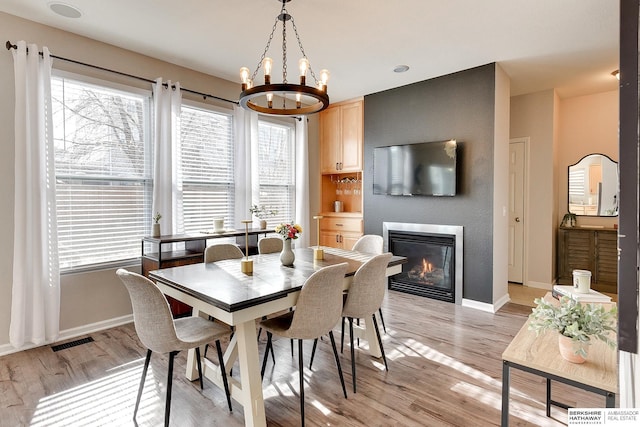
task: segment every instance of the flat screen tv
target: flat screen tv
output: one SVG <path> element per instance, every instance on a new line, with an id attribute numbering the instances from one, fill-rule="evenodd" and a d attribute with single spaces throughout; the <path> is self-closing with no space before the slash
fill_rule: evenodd
<path id="1" fill-rule="evenodd" d="M 373 193 L 383 195 L 426 196 L 456 196 L 456 157 L 457 145 L 456 140 L 443 141 L 378 147 L 374 148 L 373 175 Z"/>

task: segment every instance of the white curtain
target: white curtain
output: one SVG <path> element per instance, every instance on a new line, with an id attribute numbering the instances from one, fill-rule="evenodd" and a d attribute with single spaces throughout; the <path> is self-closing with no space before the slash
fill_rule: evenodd
<path id="1" fill-rule="evenodd" d="M 154 179 L 152 209 L 152 215 L 159 213 L 163 216 L 160 221 L 162 234 L 166 235 L 182 232 L 182 194 L 178 184 L 177 169 L 175 165 L 179 164 L 179 157 L 178 144 L 180 132 L 180 126 L 179 122 L 182 102 L 180 84 L 169 81 L 164 85 L 161 77 L 153 85 L 154 115 Z"/>
<path id="2" fill-rule="evenodd" d="M 311 216 L 309 202 L 309 178 L 308 155 L 308 127 L 307 118 L 303 116 L 300 120 L 296 120 L 295 125 L 296 185 L 296 222 L 301 225 L 303 232 L 295 242 L 296 246 L 302 248 L 311 246 L 310 231 L 310 222 Z"/>
<path id="3" fill-rule="evenodd" d="M 244 226 L 240 221 L 247 219 L 251 219 L 251 215 L 249 211 L 250 206 L 254 203 L 253 198 L 253 194 L 259 195 L 259 182 L 253 182 L 252 176 L 258 176 L 257 163 L 252 161 L 251 152 L 257 153 L 258 139 L 258 113 L 246 110 L 237 105 L 234 110 L 235 160 L 235 211 L 234 213 L 236 220 L 233 228 L 244 228 Z"/>
<path id="4" fill-rule="evenodd" d="M 20 41 L 12 52 L 14 60 L 15 90 L 15 176 L 14 227 L 14 247 L 11 316 L 9 335 L 10 343 L 17 348 L 21 348 L 27 343 L 38 345 L 55 341 L 59 333 L 60 293 L 60 283 L 56 221 L 55 180 L 51 108 L 51 59 L 47 48 L 43 47 L 41 57 L 37 45 Z"/>

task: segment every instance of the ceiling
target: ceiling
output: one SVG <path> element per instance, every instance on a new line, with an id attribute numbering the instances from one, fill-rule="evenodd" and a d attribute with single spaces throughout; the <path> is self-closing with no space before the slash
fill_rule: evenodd
<path id="1" fill-rule="evenodd" d="M 373 93 L 494 62 L 498 62 L 511 79 L 511 95 L 517 95 L 555 88 L 563 98 L 614 90 L 618 83 L 610 74 L 619 64 L 619 2 L 611 0 L 351 0 L 293 0 L 285 6 L 294 18 L 302 43 L 316 76 L 322 68 L 330 69 L 329 94 L 333 102 Z M 81 18 L 67 18 L 54 14 L 49 7 L 52 1 L 32 0 L 1 0 L 1 11 L 239 83 L 238 69 L 245 65 L 253 72 L 259 60 L 281 6 L 280 0 L 61 0 L 83 12 Z M 289 82 L 297 79 L 297 61 L 301 56 L 294 34 L 289 24 L 288 31 Z M 274 58 L 274 82 L 281 82 L 281 36 L 279 27 L 268 55 Z M 411 67 L 406 73 L 394 73 L 393 69 L 402 63 Z"/>

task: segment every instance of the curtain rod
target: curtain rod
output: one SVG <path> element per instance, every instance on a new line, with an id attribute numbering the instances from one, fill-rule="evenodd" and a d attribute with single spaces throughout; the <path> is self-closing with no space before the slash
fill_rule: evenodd
<path id="1" fill-rule="evenodd" d="M 50 57 L 56 59 L 92 68 L 139 80 L 153 84 L 157 82 L 156 81 L 142 77 L 98 66 L 50 54 Z M 210 98 L 239 105 L 239 101 L 230 100 L 213 95 L 200 92 L 180 87 L 180 90 L 193 94 L 201 96 L 205 99 Z M 7 50 L 17 49 L 17 45 L 11 43 L 11 41 L 7 40 L 6 45 Z M 168 87 L 168 83 L 163 83 L 163 87 Z M 43 53 L 39 51 L 39 55 L 43 56 Z M 171 87 L 174 89 L 177 87 L 173 86 Z"/>

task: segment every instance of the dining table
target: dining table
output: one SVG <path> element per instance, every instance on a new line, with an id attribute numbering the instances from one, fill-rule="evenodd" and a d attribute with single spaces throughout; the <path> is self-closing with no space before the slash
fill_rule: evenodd
<path id="1" fill-rule="evenodd" d="M 294 248 L 295 260 L 293 266 L 282 266 L 279 253 L 262 254 L 210 263 L 200 263 L 149 271 L 149 276 L 165 294 L 193 307 L 192 316 L 211 317 L 235 328 L 224 355 L 224 360 L 232 398 L 243 406 L 245 426 L 266 426 L 266 420 L 258 346 L 256 321 L 266 316 L 295 307 L 299 292 L 307 278 L 321 268 L 345 262 L 349 265 L 343 282 L 346 293 L 354 275 L 360 266 L 376 255 L 328 247 L 322 247 L 324 254 L 323 259 L 314 259 L 314 248 Z M 382 357 L 375 333 L 372 318 L 365 319 L 364 326 L 356 329 L 355 334 L 367 340 L 370 354 L 375 357 Z M 218 366 L 203 358 L 203 375 L 222 388 L 222 374 Z M 185 376 L 192 381 L 198 378 L 195 350 L 188 350 Z M 407 262 L 406 257 L 392 256 L 385 274 L 389 276 L 402 272 L 402 264 Z M 247 258 L 253 261 L 253 272 L 242 273 L 241 262 Z M 233 378 L 229 374 L 237 361 L 240 374 L 238 379 L 235 369 Z"/>

